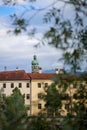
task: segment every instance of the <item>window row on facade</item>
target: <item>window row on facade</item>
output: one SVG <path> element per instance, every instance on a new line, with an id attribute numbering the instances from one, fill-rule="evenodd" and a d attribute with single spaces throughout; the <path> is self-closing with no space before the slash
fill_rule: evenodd
<path id="1" fill-rule="evenodd" d="M 85 85 L 83 83 L 72 83 L 72 88 L 82 87 L 81 88 Z M 62 84 L 61 85 L 58 85 L 58 88 L 61 88 Z M 65 84 L 66 85 L 66 84 Z M 68 84 L 67 85 L 68 85 Z M 85 84 L 86 85 L 86 84 Z"/>
<path id="2" fill-rule="evenodd" d="M 19 83 L 18 86 L 20 88 L 22 88 L 23 85 L 21 84 L 23 83 Z M 41 83 L 39 83 L 37 84 L 38 88 L 41 88 Z M 30 84 L 28 83 L 26 83 L 26 87 L 29 88 L 30 86 Z M 3 83 L 3 88 L 6 88 L 6 83 Z M 11 88 L 14 88 L 14 83 L 11 83 Z M 45 87 L 48 87 L 48 83 L 45 83 Z"/>
<path id="3" fill-rule="evenodd" d="M 71 105 L 66 103 L 65 106 L 65 110 L 69 110 L 70 106 Z M 38 105 L 38 109 L 42 109 L 42 104 L 40 102 Z"/>
<path id="4" fill-rule="evenodd" d="M 30 94 L 24 94 L 24 98 L 29 99 L 30 99 Z M 6 96 L 5 92 L 4 94 L 3 92 L 3 96 Z"/>
<path id="5" fill-rule="evenodd" d="M 38 83 L 38 88 L 41 88 L 42 87 L 42 83 Z M 44 83 L 44 87 L 48 87 L 48 83 Z"/>
<path id="6" fill-rule="evenodd" d="M 26 83 L 26 88 L 29 88 L 30 86 L 30 84 L 28 83 Z M 13 82 L 12 84 L 11 82 L 11 88 L 14 88 L 15 87 Z M 18 86 L 20 88 L 22 88 L 22 83 L 19 83 Z M 6 86 L 6 83 L 3 83 L 3 88 L 6 88 L 7 84 Z"/>

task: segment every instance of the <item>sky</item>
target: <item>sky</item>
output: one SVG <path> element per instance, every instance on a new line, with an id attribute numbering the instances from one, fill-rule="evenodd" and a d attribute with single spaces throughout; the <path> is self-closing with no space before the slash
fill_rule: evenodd
<path id="1" fill-rule="evenodd" d="M 58 67 L 59 68 L 63 68 L 64 66 L 63 62 L 59 61 L 59 60 L 62 56 L 62 52 L 52 46 L 50 46 L 47 44 L 43 45 L 40 40 L 41 40 L 42 37 L 44 32 L 46 32 L 51 25 L 43 23 L 43 17 L 51 6 L 53 3 L 55 7 L 59 7 L 59 8 L 63 7 L 67 10 L 63 12 L 65 16 L 71 18 L 69 19 L 73 19 L 73 15 L 72 10 L 69 6 L 65 7 L 62 2 L 58 2 L 58 4 L 55 2 L 58 0 L 37 0 L 37 2 L 32 2 L 32 3 L 27 0 L 25 0 L 29 2 L 25 2 L 24 0 L 18 0 L 18 2 L 16 6 L 12 6 L 12 4 L 6 5 L 3 4 L 2 0 L 0 0 L 0 71 L 4 71 L 4 68 L 7 67 L 7 70 L 15 70 L 17 66 L 20 70 L 24 70 L 27 72 L 31 72 L 31 63 L 33 59 L 33 55 L 37 55 L 38 63 L 39 61 L 39 66 L 42 67 L 42 71 L 54 69 L 53 70 Z M 25 33 L 23 33 L 19 35 L 15 35 L 12 33 L 8 33 L 8 31 L 14 29 L 11 23 L 12 23 L 12 19 L 9 17 L 16 13 L 18 17 L 24 16 L 25 17 L 28 19 L 30 19 L 31 18 L 29 26 L 27 28 L 31 30 L 34 26 L 37 30 L 36 33 L 36 37 L 31 37 Z M 40 44 L 39 45 L 36 49 L 35 46 L 36 44 Z M 24 13 L 25 9 L 28 10 L 26 13 Z M 34 13 L 37 11 L 39 13 Z M 16 0 L 11 0 L 14 1 Z M 41 11 L 38 11 L 39 10 Z"/>
<path id="2" fill-rule="evenodd" d="M 32 38 L 27 35 L 26 33 L 16 36 L 14 34 L 10 33 L 8 33 L 8 30 L 12 29 L 10 15 L 14 14 L 16 12 L 19 16 L 24 10 L 25 5 L 30 11 L 29 12 L 29 18 L 33 14 L 35 9 L 41 9 L 49 5 L 54 1 L 52 0 L 44 2 L 44 0 L 38 1 L 40 0 L 37 0 L 37 3 L 30 3 L 28 6 L 20 0 L 19 1 L 19 5 L 14 7 L 10 5 L 8 6 L 2 4 L 4 3 L 0 2 L 0 71 L 4 71 L 4 67 L 6 66 L 8 71 L 9 70 L 15 70 L 17 66 L 20 69 L 22 69 L 28 72 L 31 72 L 31 64 L 33 57 L 34 54 L 36 54 L 38 59 L 39 65 L 42 69 L 43 71 L 46 70 L 54 69 L 54 71 L 56 67 L 62 68 L 63 66 L 61 62 L 58 62 L 58 60 L 61 56 L 61 51 L 56 49 L 55 48 L 48 45 L 44 45 L 40 44 L 38 48 L 33 47 L 39 42 L 36 38 Z M 40 13 L 31 20 L 31 27 L 33 26 L 37 28 L 38 28 L 38 30 L 37 35 L 36 33 L 37 38 L 41 38 L 43 33 L 47 28 L 47 25 L 44 25 L 42 21 L 42 19 L 43 11 Z"/>

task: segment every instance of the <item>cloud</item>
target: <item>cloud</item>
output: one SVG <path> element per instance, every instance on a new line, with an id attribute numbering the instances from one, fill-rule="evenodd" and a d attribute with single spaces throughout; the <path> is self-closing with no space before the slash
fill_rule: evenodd
<path id="1" fill-rule="evenodd" d="M 59 51 L 56 49 L 48 45 L 45 45 L 45 46 L 41 44 L 38 48 L 36 48 L 33 46 L 40 42 L 35 38 L 33 36 L 32 40 L 28 35 L 24 34 L 17 36 L 9 34 L 7 34 L 7 31 L 12 28 L 11 27 L 10 22 L 7 16 L 4 16 L 0 17 L 0 70 L 3 70 L 4 66 L 7 66 L 8 69 L 15 69 L 17 65 L 19 68 L 20 69 L 24 69 L 29 72 L 30 70 L 31 72 L 31 62 L 34 54 L 36 54 L 37 55 L 40 66 L 44 69 L 42 70 L 46 69 L 55 68 L 56 65 L 55 64 L 58 60 L 59 57 L 61 57 L 61 51 Z M 34 26 L 39 29 L 36 35 L 38 39 L 39 37 L 41 40 L 42 34 L 48 27 L 48 25 L 44 25 L 41 21 L 42 15 L 40 12 L 40 15 L 39 15 L 32 20 L 34 22 L 31 22 L 33 27 Z M 33 4 L 33 9 L 32 8 L 30 13 L 31 14 L 35 7 L 37 10 L 38 8 L 42 8 L 54 1 L 53 0 L 44 2 L 44 0 L 41 1 L 41 2 L 38 0 L 38 4 Z M 20 10 L 17 10 L 19 8 L 20 9 L 20 6 L 14 9 L 16 9 L 17 12 L 20 12 Z M 21 0 L 18 2 L 21 4 L 23 4 Z M 60 63 L 58 63 L 59 65 L 60 67 Z"/>
<path id="2" fill-rule="evenodd" d="M 26 35 L 25 34 L 18 36 L 7 34 L 7 30 L 9 29 L 9 25 L 8 27 L 3 19 L 3 25 L 5 25 L 6 26 L 1 26 L 1 22 L 0 25 L 0 29 L 1 27 L 0 32 L 0 70 L 3 70 L 4 66 L 7 66 L 8 69 L 15 69 L 17 65 L 21 69 L 25 69 L 26 71 L 30 71 L 31 69 L 31 62 L 34 54 L 36 54 L 38 57 L 39 62 L 41 66 L 42 67 L 44 68 L 42 69 L 48 69 L 52 68 L 53 61 L 54 62 L 55 62 L 61 54 L 61 53 L 57 51 L 57 50 L 50 46 L 46 45 L 45 46 L 41 44 L 40 47 L 36 48 L 33 46 L 36 45 L 39 41 L 37 39 L 33 38 L 32 39 L 30 38 Z M 37 33 L 38 37 L 41 37 L 42 33 Z"/>

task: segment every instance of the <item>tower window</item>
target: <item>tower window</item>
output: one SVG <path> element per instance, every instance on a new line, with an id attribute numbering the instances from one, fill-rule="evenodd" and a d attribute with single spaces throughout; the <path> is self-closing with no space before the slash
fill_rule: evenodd
<path id="1" fill-rule="evenodd" d="M 3 88 L 6 88 L 6 83 L 4 83 L 3 86 Z"/>
<path id="2" fill-rule="evenodd" d="M 29 83 L 28 84 L 27 82 L 26 87 L 29 88 Z"/>
<path id="3" fill-rule="evenodd" d="M 41 110 L 42 106 L 39 102 L 38 107 L 39 110 L 40 108 Z"/>
<path id="4" fill-rule="evenodd" d="M 41 88 L 41 83 L 38 83 L 38 88 Z"/>
<path id="5" fill-rule="evenodd" d="M 19 83 L 19 88 L 23 87 L 22 86 L 22 83 Z"/>
<path id="6" fill-rule="evenodd" d="M 14 88 L 14 83 L 11 83 L 11 88 Z"/>

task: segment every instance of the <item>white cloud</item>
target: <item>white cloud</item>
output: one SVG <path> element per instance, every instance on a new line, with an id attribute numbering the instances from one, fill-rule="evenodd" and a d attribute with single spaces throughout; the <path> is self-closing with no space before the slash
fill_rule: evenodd
<path id="1" fill-rule="evenodd" d="M 28 37 L 28 36 L 24 34 L 24 35 L 17 36 L 11 35 L 6 33 L 9 28 L 6 24 L 4 20 L 3 21 L 3 25 L 6 25 L 4 26 L 3 27 L 1 22 L 0 25 L 0 70 L 3 70 L 3 67 L 6 66 L 9 68 L 7 69 L 15 69 L 17 65 L 21 69 L 25 69 L 26 71 L 30 71 L 31 69 L 31 62 L 34 54 L 37 54 L 38 58 L 40 64 L 43 69 L 48 69 L 52 68 L 53 61 L 54 62 L 56 62 L 57 58 L 62 54 L 55 49 L 54 48 L 47 45 L 45 46 L 41 45 L 40 47 L 36 48 L 34 48 L 34 45 L 38 43 L 38 40 L 37 40 L 33 38 L 32 39 Z M 38 33 L 38 37 L 41 37 L 42 34 L 40 33 Z"/>
<path id="2" fill-rule="evenodd" d="M 37 48 L 34 48 L 34 45 L 39 42 L 38 40 L 34 38 L 30 39 L 26 34 L 23 34 L 19 36 L 15 36 L 13 35 L 7 34 L 7 32 L 10 28 L 9 20 L 5 15 L 4 17 L 0 17 L 0 70 L 3 70 L 3 67 L 6 66 L 9 68 L 7 69 L 15 69 L 16 66 L 19 66 L 20 69 L 25 69 L 26 71 L 30 71 L 31 69 L 31 62 L 34 54 L 37 54 L 39 63 L 42 68 L 45 69 L 49 69 L 54 67 L 54 69 L 56 65 L 55 64 L 58 60 L 59 57 L 61 57 L 61 52 L 52 47 L 47 45 L 45 46 L 41 46 Z M 44 31 L 48 26 L 43 25 L 41 21 L 42 16 L 41 11 L 40 15 L 39 15 L 32 20 L 32 24 L 36 27 L 38 28 L 38 32 L 37 37 L 40 38 L 41 38 L 42 34 Z M 42 8 L 48 5 L 54 1 L 55 0 L 49 0 L 45 2 L 44 0 L 37 0 L 38 3 L 35 3 L 29 4 L 35 7 L 37 9 Z M 22 8 L 20 12 L 20 6 L 16 8 L 16 12 L 20 13 L 21 12 L 23 8 Z M 19 3 L 23 5 L 22 0 L 19 0 Z M 32 12 L 32 8 L 30 13 L 31 14 Z M 59 65 L 60 67 L 60 63 L 58 63 Z"/>

